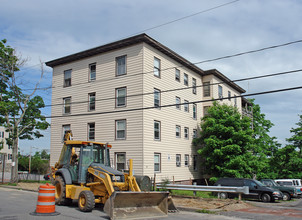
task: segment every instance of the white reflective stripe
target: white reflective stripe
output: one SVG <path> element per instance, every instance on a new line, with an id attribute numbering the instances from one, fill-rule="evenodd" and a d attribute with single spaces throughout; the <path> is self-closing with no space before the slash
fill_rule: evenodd
<path id="1" fill-rule="evenodd" d="M 43 206 L 50 205 L 55 205 L 55 202 L 37 202 L 37 205 L 43 205 L 41 206 L 45 205 Z"/>
<path id="2" fill-rule="evenodd" d="M 41 188 L 41 187 L 38 189 L 43 190 L 49 190 L 47 191 L 53 190 L 54 192 L 55 188 L 51 189 L 52 188 Z"/>
<path id="3" fill-rule="evenodd" d="M 38 196 L 55 196 L 55 193 L 38 193 Z"/>

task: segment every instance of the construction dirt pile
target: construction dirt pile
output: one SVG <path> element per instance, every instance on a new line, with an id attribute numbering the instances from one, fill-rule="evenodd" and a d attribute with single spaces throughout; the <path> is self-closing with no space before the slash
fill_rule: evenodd
<path id="1" fill-rule="evenodd" d="M 194 198 L 172 197 L 174 205 L 177 207 L 181 207 L 190 209 L 203 210 L 224 211 L 232 211 L 247 208 L 252 206 L 242 201 L 229 199 L 220 199 Z"/>

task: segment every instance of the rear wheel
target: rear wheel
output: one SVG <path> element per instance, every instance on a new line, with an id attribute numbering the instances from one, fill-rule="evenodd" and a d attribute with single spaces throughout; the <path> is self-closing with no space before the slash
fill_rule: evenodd
<path id="1" fill-rule="evenodd" d="M 218 193 L 218 198 L 223 199 L 227 199 L 228 198 L 228 194 L 225 192 L 220 192 L 222 193 Z"/>
<path id="2" fill-rule="evenodd" d="M 68 198 L 66 198 L 66 185 L 64 179 L 60 176 L 56 176 L 55 181 L 54 179 L 55 193 L 55 203 L 58 205 L 70 205 L 72 202 L 72 200 Z"/>
<path id="3" fill-rule="evenodd" d="M 283 199 L 284 201 L 288 201 L 292 199 L 291 198 L 289 194 L 290 193 L 284 192 L 283 193 Z"/>
<path id="4" fill-rule="evenodd" d="M 265 193 L 263 195 L 262 193 L 261 200 L 262 202 L 266 202 L 266 203 L 271 201 L 271 196 L 269 194 Z"/>
<path id="5" fill-rule="evenodd" d="M 81 211 L 86 212 L 91 212 L 95 206 L 95 198 L 94 194 L 90 191 L 89 190 L 85 190 L 80 193 L 78 201 L 78 206 Z"/>

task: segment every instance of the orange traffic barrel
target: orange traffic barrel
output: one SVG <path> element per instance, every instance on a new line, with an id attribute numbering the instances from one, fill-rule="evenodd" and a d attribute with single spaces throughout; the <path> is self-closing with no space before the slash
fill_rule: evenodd
<path id="1" fill-rule="evenodd" d="M 36 215 L 46 216 L 49 215 L 57 215 L 61 214 L 57 212 L 55 210 L 55 187 L 47 183 L 46 185 L 42 185 L 39 187 L 38 198 L 37 202 L 36 211 L 29 214 Z"/>

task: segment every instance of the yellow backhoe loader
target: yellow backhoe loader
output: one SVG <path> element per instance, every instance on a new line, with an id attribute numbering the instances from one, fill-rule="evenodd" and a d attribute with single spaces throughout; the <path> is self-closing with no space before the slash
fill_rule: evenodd
<path id="1" fill-rule="evenodd" d="M 72 200 L 78 200 L 78 206 L 81 211 L 88 212 L 95 208 L 95 203 L 100 203 L 104 204 L 104 211 L 108 214 L 111 219 L 134 218 L 140 218 L 166 216 L 168 212 L 168 192 L 141 192 L 136 180 L 133 175 L 132 160 L 129 161 L 129 173 L 124 173 L 114 169 L 110 165 L 110 159 L 109 150 L 112 145 L 90 141 L 85 141 L 71 140 L 71 130 L 66 133 L 64 143 L 59 160 L 52 169 L 50 176 L 55 187 L 56 192 L 55 195 L 56 204 L 63 205 L 71 204 Z"/>

